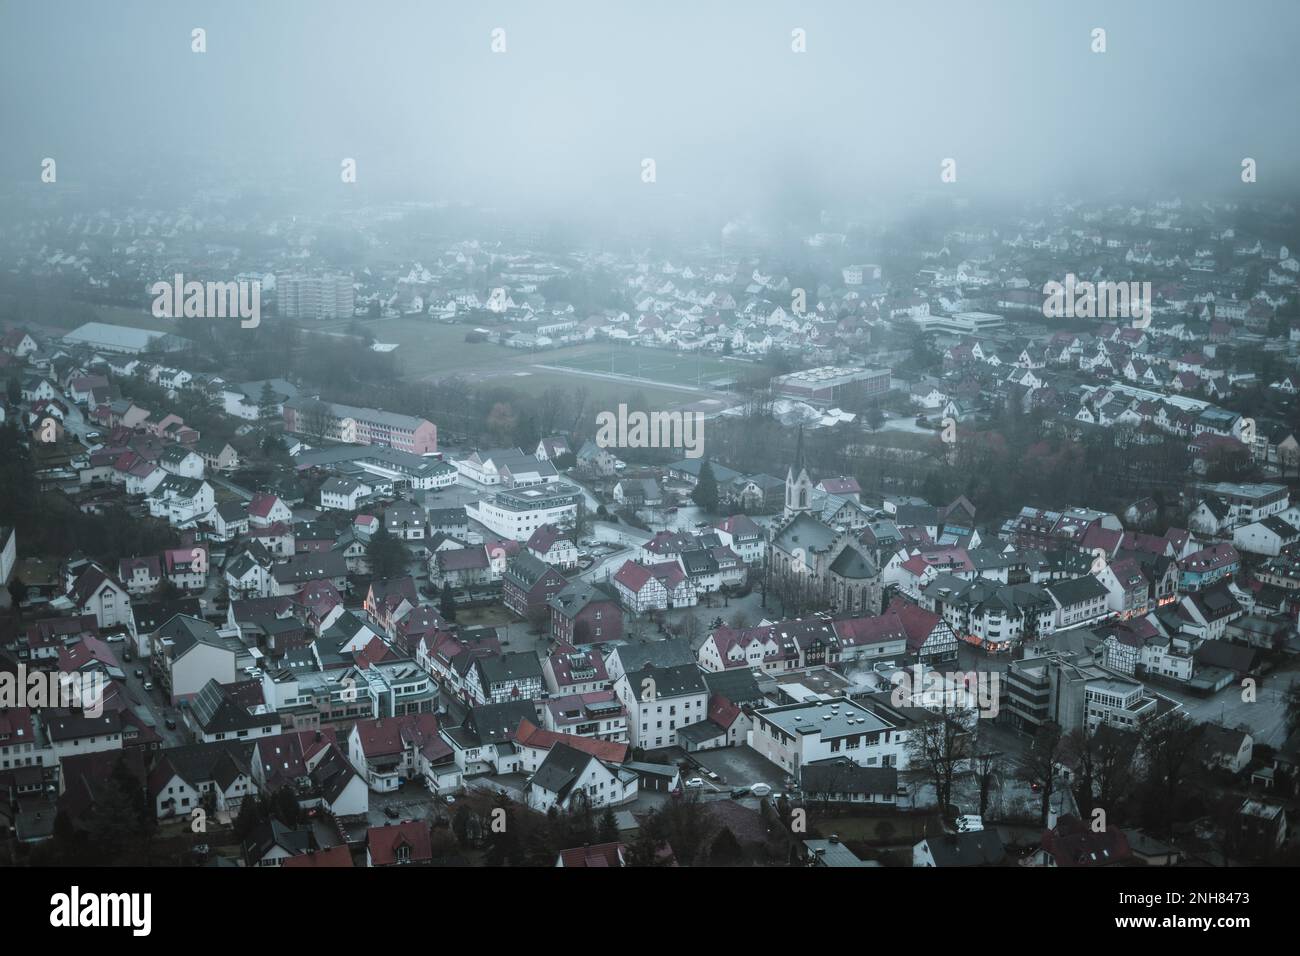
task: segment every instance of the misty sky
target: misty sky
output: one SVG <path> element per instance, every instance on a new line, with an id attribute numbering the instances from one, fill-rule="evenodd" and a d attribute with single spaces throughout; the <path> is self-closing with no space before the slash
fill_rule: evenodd
<path id="1" fill-rule="evenodd" d="M 125 0 L 0 0 L 0 180 L 36 179 L 43 156 L 57 158 L 60 182 L 96 183 L 164 172 L 184 178 L 195 169 L 223 181 L 337 191 L 341 158 L 354 156 L 366 196 L 596 209 L 650 202 L 771 204 L 897 197 L 938 187 L 940 160 L 956 158 L 959 190 L 997 194 L 1222 193 L 1238 188 L 1241 157 L 1259 161 L 1260 192 L 1291 189 L 1297 181 L 1300 2 L 1174 0 L 1105 2 L 699 2 L 361 2 Z M 656 159 L 658 183 L 647 187 L 639 179 L 644 156 Z M 191 53 L 190 30 L 205 27 L 209 52 Z M 1090 30 L 1107 29 L 1107 53 L 1090 52 Z M 807 54 L 791 53 L 791 29 L 807 30 Z M 507 53 L 491 53 L 490 32 L 505 28 Z"/>

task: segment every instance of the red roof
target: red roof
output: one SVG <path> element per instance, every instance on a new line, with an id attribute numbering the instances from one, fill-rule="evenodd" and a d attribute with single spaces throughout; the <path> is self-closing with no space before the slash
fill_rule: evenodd
<path id="1" fill-rule="evenodd" d="M 276 495 L 265 493 L 257 493 L 248 505 L 248 511 L 249 515 L 263 518 L 268 517 L 271 510 L 280 499 Z"/>
<path id="2" fill-rule="evenodd" d="M 634 561 L 628 559 L 615 575 L 614 580 L 634 592 L 640 592 L 653 576 L 648 568 Z"/>
<path id="3" fill-rule="evenodd" d="M 287 858 L 280 864 L 284 868 L 347 868 L 354 867 L 350 851 L 346 845 L 339 845 L 330 848 Z"/>
<path id="4" fill-rule="evenodd" d="M 1131 852 L 1127 839 L 1120 829 L 1111 826 L 1097 833 L 1071 814 L 1060 818 L 1055 828 L 1044 832 L 1041 842 L 1042 849 L 1051 855 L 1058 867 L 1091 866 L 1109 865 L 1128 858 Z"/>
<path id="5" fill-rule="evenodd" d="M 708 719 L 724 729 L 729 729 L 741 712 L 740 708 L 725 697 L 719 694 L 713 694 L 710 698 L 708 704 Z"/>
<path id="6" fill-rule="evenodd" d="M 857 479 L 849 477 L 838 477 L 840 478 L 823 479 L 820 483 L 822 489 L 829 494 L 842 495 L 860 493 L 861 489 Z"/>
<path id="7" fill-rule="evenodd" d="M 580 867 L 589 867 L 604 868 L 625 866 L 624 857 L 625 845 L 621 843 L 607 843 L 563 850 L 560 853 L 560 865 L 567 868 Z"/>
<path id="8" fill-rule="evenodd" d="M 549 751 L 555 744 L 561 743 L 601 760 L 614 763 L 621 763 L 627 758 L 628 744 L 592 739 L 575 735 L 561 734 L 541 729 L 525 718 L 520 724 L 515 736 L 515 743 L 519 746 L 525 746 Z"/>
<path id="9" fill-rule="evenodd" d="M 846 646 L 859 646 L 907 638 L 907 633 L 897 615 L 888 613 L 878 616 L 838 620 L 833 622 L 834 631 L 842 644 Z"/>
<path id="10" fill-rule="evenodd" d="M 438 739 L 438 723 L 436 715 L 428 712 L 394 717 L 371 719 L 357 721 L 354 725 L 363 753 L 368 757 L 385 756 L 401 754 L 409 745 L 421 750 L 430 739 Z"/>
<path id="11" fill-rule="evenodd" d="M 749 516 L 741 514 L 727 517 L 715 523 L 714 527 L 719 530 L 735 536 L 740 535 L 746 536 L 755 535 L 761 535 L 761 528 Z"/>
<path id="12" fill-rule="evenodd" d="M 915 652 L 920 649 L 933 632 L 942 622 L 941 617 L 917 605 L 896 597 L 887 609 L 886 615 L 894 615 L 907 636 L 907 644 L 909 651 Z"/>
<path id="13" fill-rule="evenodd" d="M 372 866 L 394 865 L 398 863 L 398 850 L 403 847 L 409 848 L 409 855 L 401 862 L 431 862 L 432 856 L 430 831 L 428 821 L 415 820 L 371 828 L 367 832 L 367 842 Z"/>
<path id="14" fill-rule="evenodd" d="M 526 544 L 529 549 L 543 555 L 548 553 L 555 544 L 563 540 L 567 540 L 558 527 L 551 524 L 543 524 L 536 529 Z"/>

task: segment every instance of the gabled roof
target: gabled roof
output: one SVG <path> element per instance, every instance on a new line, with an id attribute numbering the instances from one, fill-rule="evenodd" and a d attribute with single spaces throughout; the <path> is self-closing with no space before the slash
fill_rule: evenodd
<path id="1" fill-rule="evenodd" d="M 520 722 L 514 739 L 518 746 L 550 750 L 559 743 L 581 751 L 592 757 L 611 763 L 623 763 L 628 755 L 628 744 L 552 732 L 540 728 L 525 718 Z"/>
<path id="2" fill-rule="evenodd" d="M 431 830 L 427 820 L 413 820 L 367 829 L 367 845 L 372 864 L 376 866 L 394 865 L 403 862 L 432 862 Z M 399 860 L 399 853 L 402 849 L 406 851 L 406 860 Z"/>

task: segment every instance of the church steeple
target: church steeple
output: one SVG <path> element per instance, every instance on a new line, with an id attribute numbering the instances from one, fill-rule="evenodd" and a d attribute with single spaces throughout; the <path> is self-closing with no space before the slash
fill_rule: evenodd
<path id="1" fill-rule="evenodd" d="M 789 518 L 796 514 L 811 511 L 812 481 L 806 469 L 803 441 L 803 428 L 799 426 L 794 460 L 787 474 L 785 492 L 785 517 Z"/>
<path id="2" fill-rule="evenodd" d="M 799 424 L 797 432 L 797 438 L 796 449 L 793 463 L 791 467 L 791 472 L 796 475 L 805 470 L 805 463 L 803 441 L 803 426 Z"/>

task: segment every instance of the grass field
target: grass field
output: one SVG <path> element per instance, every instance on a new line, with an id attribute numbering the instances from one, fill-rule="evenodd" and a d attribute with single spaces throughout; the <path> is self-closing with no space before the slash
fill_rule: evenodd
<path id="1" fill-rule="evenodd" d="M 730 361 L 711 355 L 682 353 L 639 347 L 602 344 L 578 346 L 573 349 L 558 350 L 556 359 L 543 359 L 544 364 L 569 368 L 580 371 L 631 377 L 650 381 L 709 389 L 720 385 L 726 380 L 735 381 L 752 372 L 751 363 Z"/>
<path id="2" fill-rule="evenodd" d="M 404 375 L 415 380 L 440 379 L 455 375 L 477 384 L 499 385 L 535 395 L 552 386 L 585 388 L 592 402 L 601 407 L 612 407 L 638 393 L 650 405 L 668 407 L 699 400 L 705 393 L 721 390 L 722 379 L 746 379 L 754 365 L 710 355 L 696 355 L 600 342 L 532 352 L 485 342 L 467 343 L 464 339 L 472 327 L 411 317 L 364 320 L 360 323 L 377 342 L 398 344 L 398 358 Z M 93 309 L 95 319 L 105 323 L 174 332 L 172 320 L 155 318 L 145 309 L 76 303 L 77 310 L 68 309 L 67 320 L 50 322 L 69 329 L 89 319 L 85 310 Z M 353 320 L 339 320 L 308 327 L 320 332 L 347 334 Z"/>
<path id="3" fill-rule="evenodd" d="M 126 326 L 175 333 L 175 324 L 171 319 L 154 317 L 149 309 L 142 308 L 136 309 L 120 306 L 86 303 L 67 300 L 65 309 L 58 306 L 65 300 L 45 301 L 38 324 L 52 328 L 61 328 L 70 331 L 88 321 L 99 321 L 106 324 Z M 0 293 L 0 312 L 4 312 L 20 300 L 13 293 Z"/>
<path id="4" fill-rule="evenodd" d="M 589 343 L 531 352 L 485 342 L 465 343 L 470 326 L 446 324 L 418 318 L 404 317 L 363 322 L 364 327 L 379 342 L 398 344 L 403 373 L 414 379 L 440 379 L 455 375 L 477 384 L 493 384 L 535 395 L 552 386 L 585 387 L 594 403 L 611 406 L 639 392 L 650 403 L 667 407 L 695 400 L 722 378 L 742 378 L 753 368 L 749 363 L 725 360 L 715 356 L 693 355 L 605 343 Z M 351 322 L 322 323 L 321 331 L 344 332 Z"/>

